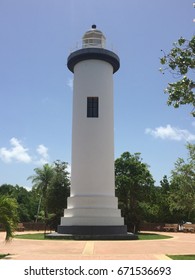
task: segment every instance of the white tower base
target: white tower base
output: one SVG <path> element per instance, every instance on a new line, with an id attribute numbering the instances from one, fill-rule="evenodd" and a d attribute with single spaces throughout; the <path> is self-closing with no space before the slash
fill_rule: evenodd
<path id="1" fill-rule="evenodd" d="M 91 237 L 100 239 L 100 235 L 101 236 L 109 240 L 112 237 L 122 239 L 134 239 L 132 235 L 127 235 L 127 228 L 124 224 L 124 220 L 121 216 L 121 212 L 118 208 L 118 201 L 116 197 L 100 196 L 77 196 L 73 197 L 68 197 L 68 208 L 64 210 L 64 217 L 61 218 L 61 224 L 58 228 L 58 233 L 63 234 L 70 234 L 74 236 L 83 236 L 87 237 L 91 239 Z"/>

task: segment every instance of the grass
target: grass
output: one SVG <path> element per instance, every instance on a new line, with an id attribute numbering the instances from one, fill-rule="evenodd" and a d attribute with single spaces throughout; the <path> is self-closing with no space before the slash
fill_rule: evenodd
<path id="1" fill-rule="evenodd" d="M 2 259 L 10 255 L 11 254 L 0 254 L 0 259 Z"/>
<path id="2" fill-rule="evenodd" d="M 138 235 L 138 240 L 152 240 L 165 239 L 172 238 L 171 236 L 167 236 L 158 234 L 140 233 Z M 41 240 L 45 240 L 44 234 L 42 233 L 36 233 L 32 234 L 24 234 L 16 235 L 13 237 L 17 238 L 22 239 Z"/>
<path id="3" fill-rule="evenodd" d="M 174 260 L 195 260 L 195 255 L 167 255 L 168 257 Z"/>
<path id="4" fill-rule="evenodd" d="M 34 233 L 32 234 L 19 234 L 14 236 L 14 238 L 24 239 L 39 240 L 44 240 L 45 238 L 43 233 Z"/>
<path id="5" fill-rule="evenodd" d="M 153 240 L 164 239 L 168 239 L 173 237 L 165 235 L 164 235 L 152 233 L 139 233 L 138 235 L 138 239 L 141 240 Z"/>

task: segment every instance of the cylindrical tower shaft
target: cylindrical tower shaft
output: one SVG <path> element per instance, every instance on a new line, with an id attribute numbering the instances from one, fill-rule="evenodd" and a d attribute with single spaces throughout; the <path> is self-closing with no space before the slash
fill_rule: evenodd
<path id="1" fill-rule="evenodd" d="M 89 60 L 82 61 L 75 65 L 74 70 L 74 85 L 73 108 L 72 141 L 72 153 L 71 196 L 84 195 L 97 195 L 114 196 L 114 152 L 113 111 L 113 66 L 104 61 L 91 59 Z"/>

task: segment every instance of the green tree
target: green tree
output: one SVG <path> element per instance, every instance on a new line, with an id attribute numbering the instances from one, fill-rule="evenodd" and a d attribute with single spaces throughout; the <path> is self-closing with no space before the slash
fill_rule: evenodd
<path id="1" fill-rule="evenodd" d="M 0 187 L 0 195 L 11 196 L 12 196 L 14 190 L 14 186 L 9 184 L 2 184 Z"/>
<path id="2" fill-rule="evenodd" d="M 55 172 L 48 189 L 48 193 L 47 200 L 49 213 L 52 213 L 52 215 L 49 222 L 50 222 L 51 226 L 55 228 L 56 229 L 58 224 L 60 223 L 60 219 L 63 215 L 64 208 L 68 207 L 67 206 L 67 198 L 69 197 L 70 193 L 70 182 L 69 173 L 67 170 L 67 163 L 58 160 L 54 162 L 54 172 Z"/>
<path id="3" fill-rule="evenodd" d="M 177 108 L 181 105 L 188 104 L 192 105 L 193 108 L 191 113 L 194 118 L 195 116 L 195 95 L 194 91 L 195 87 L 195 82 L 192 73 L 195 68 L 195 36 L 193 36 L 191 40 L 187 40 L 182 37 L 176 42 L 175 42 L 173 47 L 168 54 L 164 54 L 160 61 L 163 66 L 162 72 L 164 73 L 165 70 L 169 70 L 173 75 L 173 76 L 177 78 L 177 81 L 173 83 L 169 83 L 165 91 L 169 96 L 167 101 L 168 105 L 172 105 Z"/>
<path id="4" fill-rule="evenodd" d="M 138 231 L 140 222 L 144 219 L 145 211 L 147 204 L 150 200 L 151 191 L 154 186 L 154 181 L 150 172 L 147 164 L 143 163 L 140 157 L 140 153 L 131 154 L 128 152 L 124 152 L 120 158 L 116 159 L 115 164 L 116 191 L 119 201 L 119 208 L 121 208 L 122 214 L 124 216 L 126 225 L 127 225 L 129 230 L 134 231 Z"/>
<path id="5" fill-rule="evenodd" d="M 29 192 L 23 187 L 16 185 L 13 189 L 11 196 L 11 197 L 15 198 L 19 206 L 18 211 L 19 217 L 19 221 L 22 222 L 27 222 L 31 221 L 32 218 L 31 213 L 31 201 Z"/>
<path id="6" fill-rule="evenodd" d="M 195 222 L 195 144 L 187 144 L 188 156 L 187 160 L 180 158 L 176 161 L 175 165 L 175 169 L 172 171 L 171 184 L 169 200 L 170 205 L 170 209 L 175 215 L 178 219 L 186 221 L 190 221 Z"/>
<path id="7" fill-rule="evenodd" d="M 159 198 L 158 203 L 160 206 L 160 212 L 159 214 L 161 223 L 162 222 L 174 222 L 172 219 L 169 207 L 168 199 L 170 194 L 170 184 L 168 179 L 166 174 L 160 182 L 161 187 L 160 190 L 160 200 Z"/>
<path id="8" fill-rule="evenodd" d="M 35 197 L 35 192 L 31 190 L 29 192 L 26 188 L 15 185 L 15 186 L 7 184 L 4 184 L 0 186 L 0 195 L 3 195 L 12 198 L 16 199 L 17 202 L 19 206 L 18 209 L 19 221 L 22 222 L 26 222 L 33 221 L 35 217 L 36 212 L 38 203 L 37 198 L 37 194 Z"/>
<path id="9" fill-rule="evenodd" d="M 4 227 L 6 232 L 6 241 L 11 240 L 9 239 L 13 237 L 13 233 L 17 226 L 18 220 L 18 213 L 17 211 L 18 205 L 15 199 L 4 196 L 0 196 L 0 225 L 1 223 Z"/>
<path id="10" fill-rule="evenodd" d="M 156 190 L 156 205 L 158 205 L 158 214 L 157 214 L 155 222 L 168 223 L 170 223 L 175 222 L 170 211 L 169 204 L 170 186 L 169 180 L 168 179 L 166 174 L 160 182 L 160 187 L 157 187 Z"/>
<path id="11" fill-rule="evenodd" d="M 27 178 L 30 179 L 34 185 L 33 184 L 33 188 L 37 190 L 37 191 L 40 196 L 39 207 L 42 201 L 43 204 L 44 212 L 44 216 L 47 221 L 48 217 L 48 209 L 47 198 L 48 188 L 53 178 L 55 171 L 54 173 L 54 168 L 52 165 L 46 164 L 41 168 L 34 168 L 35 174 Z M 37 214 L 38 216 L 38 213 Z"/>

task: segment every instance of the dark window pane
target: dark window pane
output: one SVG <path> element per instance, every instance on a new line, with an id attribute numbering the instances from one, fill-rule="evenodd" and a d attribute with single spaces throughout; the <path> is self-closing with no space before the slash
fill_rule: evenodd
<path id="1" fill-rule="evenodd" d="M 87 117 L 93 117 L 97 118 L 98 116 L 98 97 L 88 97 L 87 100 Z"/>
<path id="2" fill-rule="evenodd" d="M 93 113 L 94 117 L 98 117 L 98 108 L 96 106 L 93 110 Z"/>
<path id="3" fill-rule="evenodd" d="M 88 108 L 88 112 L 87 117 L 93 117 L 93 112 L 92 108 Z"/>

